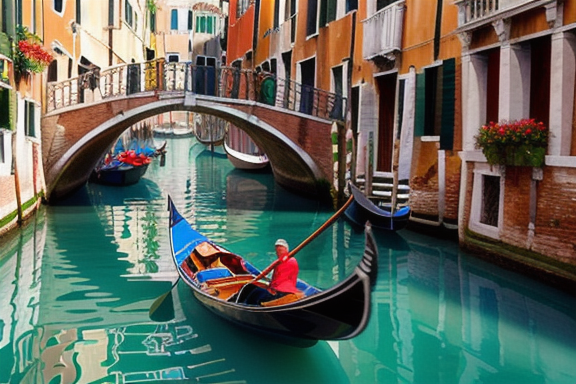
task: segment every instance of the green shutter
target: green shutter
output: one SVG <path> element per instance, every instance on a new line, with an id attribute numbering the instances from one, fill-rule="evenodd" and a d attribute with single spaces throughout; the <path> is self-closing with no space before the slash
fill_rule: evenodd
<path id="1" fill-rule="evenodd" d="M 327 14 L 328 0 L 320 0 L 320 7 L 319 24 L 320 28 L 325 27 L 328 21 L 327 18 Z"/>
<path id="2" fill-rule="evenodd" d="M 440 139 L 440 149 L 451 150 L 453 149 L 454 132 L 454 120 L 455 112 L 454 114 L 455 102 L 455 58 L 444 61 L 442 69 L 443 71 L 442 106 L 442 113 Z"/>
<path id="3" fill-rule="evenodd" d="M 337 0 L 328 0 L 327 18 L 327 22 L 329 23 L 335 20 L 336 20 L 337 2 Z"/>
<path id="4" fill-rule="evenodd" d="M 426 90 L 426 78 L 425 73 L 416 74 L 415 116 L 414 136 L 424 136 L 425 130 L 425 110 L 426 102 L 425 98 Z"/>

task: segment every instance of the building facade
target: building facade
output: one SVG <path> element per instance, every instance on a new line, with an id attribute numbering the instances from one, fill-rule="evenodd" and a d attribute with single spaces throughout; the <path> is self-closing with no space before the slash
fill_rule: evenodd
<path id="1" fill-rule="evenodd" d="M 40 73 L 45 64 L 41 64 L 36 68 L 31 60 L 25 59 L 31 47 L 38 47 L 41 43 L 43 27 L 42 11 L 40 5 L 35 2 L 2 1 L 1 7 L 0 60 L 1 64 L 0 103 L 0 235 L 21 223 L 38 208 L 45 189 L 42 164 L 40 121 L 44 75 Z M 47 54 L 42 60 L 49 60 Z"/>
<path id="2" fill-rule="evenodd" d="M 266 2 L 231 0 L 228 36 L 228 61 L 237 67 L 271 72 L 280 78 L 340 93 L 347 98 L 346 113 L 347 128 L 354 138 L 353 165 L 347 176 L 374 197 L 388 197 L 412 208 L 411 222 L 458 233 L 461 245 L 485 252 L 498 248 L 509 249 L 512 254 L 523 253 L 518 262 L 532 264 L 542 258 L 551 264 L 576 265 L 576 249 L 571 238 L 575 230 L 570 211 L 573 193 L 575 98 L 575 3 L 547 0 L 532 1 L 522 0 L 476 2 L 471 0 L 422 2 L 413 0 L 370 1 L 366 0 L 282 0 Z M 484 124 L 532 118 L 541 121 L 550 131 L 544 167 L 491 166 L 475 142 L 479 130 Z"/>

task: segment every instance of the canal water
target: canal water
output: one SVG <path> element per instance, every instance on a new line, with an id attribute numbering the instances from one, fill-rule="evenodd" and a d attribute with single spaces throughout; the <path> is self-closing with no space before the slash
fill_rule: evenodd
<path id="1" fill-rule="evenodd" d="M 321 342 L 310 348 L 291 347 L 243 330 L 206 311 L 192 297 L 188 288 L 181 283 L 174 288 L 171 303 L 175 319 L 160 324 L 149 319 L 149 309 L 154 300 L 169 290 L 176 277 L 170 258 L 167 229 L 167 195 L 171 195 L 182 214 L 206 235 L 263 268 L 275 259 L 273 245 L 278 236 L 287 239 L 293 249 L 334 213 L 332 207 L 293 194 L 276 185 L 271 175 L 236 171 L 220 151 L 211 152 L 191 138 L 168 139 L 166 166 L 155 160 L 142 180 L 134 186 L 119 188 L 90 184 L 57 206 L 47 206 L 25 227 L 0 242 L 0 383 L 108 383 L 165 382 L 300 384 L 337 383 L 576 383 L 576 298 L 462 253 L 455 243 L 408 231 L 376 233 L 379 253 L 378 281 L 374 289 L 372 313 L 367 329 L 353 340 Z M 360 259 L 364 244 L 363 234 L 341 219 L 296 255 L 300 265 L 300 277 L 323 289 L 347 277 Z"/>

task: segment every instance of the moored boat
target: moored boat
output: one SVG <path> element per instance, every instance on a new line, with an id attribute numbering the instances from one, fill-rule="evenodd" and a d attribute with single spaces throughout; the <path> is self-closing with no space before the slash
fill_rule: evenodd
<path id="1" fill-rule="evenodd" d="M 269 166 L 269 160 L 266 154 L 253 155 L 251 154 L 241 152 L 231 148 L 225 140 L 223 146 L 229 160 L 235 168 L 254 171 L 267 169 Z"/>
<path id="2" fill-rule="evenodd" d="M 392 209 L 391 206 L 384 208 L 379 207 L 373 202 L 357 187 L 350 183 L 349 185 L 351 192 L 354 196 L 354 200 L 351 205 L 347 208 L 344 214 L 352 223 L 358 226 L 362 226 L 366 221 L 370 221 L 371 225 L 376 229 L 397 231 L 404 228 L 408 225 L 411 209 L 407 206 L 401 207 L 397 209 Z"/>
<path id="3" fill-rule="evenodd" d="M 290 294 L 279 299 L 259 304 L 247 304 L 242 299 L 244 286 L 254 285 L 264 288 L 268 287 L 268 281 L 257 278 L 265 275 L 270 267 L 262 272 L 240 256 L 213 242 L 193 228 L 187 220 L 182 217 L 169 196 L 168 203 L 170 213 L 169 226 L 169 234 L 173 259 L 180 277 L 191 289 L 195 297 L 206 307 L 218 315 L 236 324 L 270 335 L 276 336 L 281 340 L 303 340 L 309 346 L 320 340 L 339 340 L 353 338 L 365 329 L 369 318 L 371 306 L 371 292 L 377 277 L 377 249 L 369 224 L 366 227 L 366 243 L 363 257 L 352 274 L 335 286 L 325 290 L 317 288 L 301 280 L 297 282 L 298 294 Z"/>
<path id="4" fill-rule="evenodd" d="M 149 163 L 136 166 L 134 165 L 118 162 L 118 164 L 112 163 L 93 171 L 90 177 L 90 181 L 93 182 L 106 185 L 125 186 L 136 184 L 142 177 L 146 173 Z"/>

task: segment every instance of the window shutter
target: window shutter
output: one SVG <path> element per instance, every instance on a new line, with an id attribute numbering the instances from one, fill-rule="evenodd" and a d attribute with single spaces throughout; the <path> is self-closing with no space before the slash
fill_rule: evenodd
<path id="1" fill-rule="evenodd" d="M 332 21 L 336 20 L 337 6 L 337 0 L 328 0 L 327 18 L 327 22 L 329 23 Z"/>
<path id="2" fill-rule="evenodd" d="M 171 30 L 178 30 L 178 12 L 176 9 L 172 9 L 171 12 Z"/>
<path id="3" fill-rule="evenodd" d="M 423 136 L 425 132 L 425 108 L 426 102 L 425 98 L 426 90 L 426 77 L 424 72 L 420 74 L 416 74 L 416 89 L 415 112 L 415 117 L 414 136 Z"/>
<path id="4" fill-rule="evenodd" d="M 443 73 L 442 104 L 441 133 L 440 131 L 440 149 L 453 150 L 454 128 L 455 89 L 455 58 L 444 61 L 442 69 Z"/>

